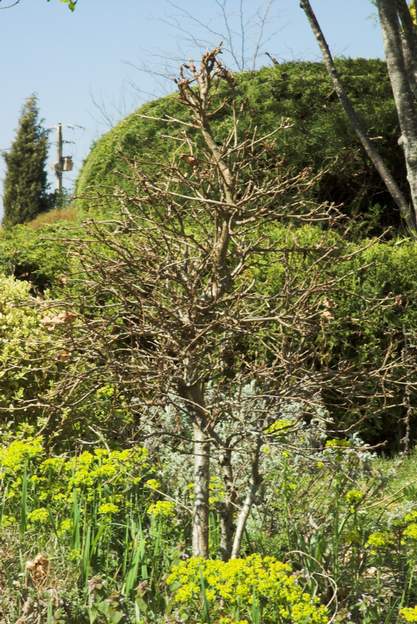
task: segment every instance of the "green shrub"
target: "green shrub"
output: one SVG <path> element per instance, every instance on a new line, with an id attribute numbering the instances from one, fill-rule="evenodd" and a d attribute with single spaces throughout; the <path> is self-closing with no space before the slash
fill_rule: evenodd
<path id="1" fill-rule="evenodd" d="M 81 231 L 76 223 L 67 223 L 63 220 L 49 225 L 47 224 L 37 228 L 33 228 L 29 225 L 19 225 L 9 229 L 0 231 L 0 272 L 17 278 L 30 284 L 32 294 L 42 294 L 47 290 L 58 291 L 65 280 L 65 274 L 69 271 L 70 261 L 68 255 L 68 241 Z M 47 214 L 41 218 L 47 218 Z"/>
<path id="2" fill-rule="evenodd" d="M 178 605 L 178 613 L 181 621 L 191 623 L 216 621 L 220 624 L 260 624 L 327 624 L 328 614 L 325 607 L 319 605 L 319 600 L 306 593 L 289 565 L 270 557 L 254 554 L 242 559 L 236 559 L 226 562 L 193 557 L 176 565 L 168 578 L 168 583 L 173 586 L 174 602 Z"/>
<path id="3" fill-rule="evenodd" d="M 247 103 L 247 112 L 240 115 L 240 128 L 256 119 L 258 133 L 268 133 L 277 127 L 283 118 L 288 119 L 292 127 L 276 137 L 276 144 L 271 144 L 270 160 L 281 159 L 284 165 L 300 170 L 308 166 L 315 172 L 325 170 L 325 174 L 316 182 L 314 193 L 318 200 L 343 202 L 350 215 L 367 215 L 368 225 L 364 224 L 365 231 L 381 231 L 379 227 L 399 223 L 398 214 L 382 183 L 361 148 L 338 101 L 322 63 L 293 62 L 237 75 L 237 91 L 238 103 L 243 100 Z M 182 130 L 172 122 L 141 117 L 166 118 L 170 116 L 180 118 L 183 114 L 182 106 L 175 94 L 146 105 L 125 119 L 96 143 L 86 161 L 78 179 L 77 194 L 84 209 L 105 211 L 117 205 L 117 189 L 132 190 L 132 184 L 129 174 L 129 162 L 138 161 L 142 169 L 153 168 L 170 159 L 174 151 L 184 151 L 181 142 L 167 141 L 166 134 L 178 135 Z M 344 83 L 378 148 L 402 186 L 407 187 L 401 148 L 396 144 L 399 132 L 397 118 L 384 63 L 377 60 L 355 59 L 340 59 L 337 64 Z M 229 129 L 230 120 L 220 110 L 215 119 L 219 135 L 224 135 Z M 378 203 L 376 212 L 372 207 Z"/>
<path id="4" fill-rule="evenodd" d="M 27 227 L 34 229 L 37 229 L 46 225 L 64 222 L 77 224 L 79 220 L 79 215 L 75 206 L 70 205 L 66 205 L 61 208 L 55 208 L 39 215 L 27 223 Z"/>
<path id="5" fill-rule="evenodd" d="M 54 350 L 54 341 L 43 321 L 42 312 L 38 309 L 36 300 L 31 296 L 29 283 L 0 275 L 0 411 L 2 420 L 11 424 L 23 420 L 34 420 L 42 414 L 42 407 L 39 402 L 39 397 L 46 391 L 59 363 L 51 360 Z"/>
<path id="6" fill-rule="evenodd" d="M 332 621 L 342 624 L 352 623 L 359 624 L 398 624 L 400 611 L 411 618 L 417 599 L 415 576 L 417 557 L 417 490 L 415 486 L 416 455 L 388 460 L 380 460 L 356 435 L 347 440 L 323 439 L 323 431 L 313 424 L 287 439 L 288 446 L 283 451 L 277 444 L 265 449 L 269 463 L 264 482 L 264 495 L 248 528 L 248 547 L 255 544 L 258 551 L 275 558 L 288 560 L 306 582 L 306 591 L 316 591 L 332 612 Z"/>
<path id="7" fill-rule="evenodd" d="M 347 442 L 328 438 L 323 451 L 314 444 L 326 432 L 312 425 L 287 435 L 284 440 L 273 435 L 270 443 L 261 450 L 267 468 L 254 516 L 248 526 L 242 557 L 228 562 L 187 558 L 189 534 L 184 531 L 184 520 L 189 516 L 188 504 L 177 501 L 177 486 L 183 477 L 177 457 L 177 478 L 171 466 L 156 470 L 156 458 L 141 446 L 122 450 L 91 445 L 88 450 L 50 456 L 42 439 L 25 426 L 15 436 L 6 435 L 0 448 L 0 553 L 2 558 L 0 612 L 14 622 L 27 610 L 39 620 L 86 624 L 90 622 L 140 624 L 174 620 L 194 624 L 213 622 L 225 624 L 327 624 L 330 620 L 342 624 L 397 624 L 400 617 L 412 623 L 417 599 L 414 577 L 417 558 L 417 493 L 415 485 L 415 455 L 405 460 L 380 460 L 356 437 Z"/>
<path id="8" fill-rule="evenodd" d="M 349 243 L 335 232 L 324 232 L 316 227 L 306 226 L 301 228 L 277 227 L 267 233 L 276 251 L 266 263 L 255 268 L 254 275 L 261 293 L 280 293 L 284 268 L 290 266 L 294 280 L 302 290 L 313 270 L 321 270 L 321 278 L 335 284 L 322 298 L 323 316 L 320 330 L 312 337 L 316 345 L 316 355 L 311 363 L 312 369 L 322 374 L 345 366 L 357 371 L 357 384 L 337 387 L 330 382 L 323 390 L 322 398 L 337 428 L 348 429 L 359 423 L 359 431 L 365 440 L 372 443 L 388 442 L 386 450 L 400 450 L 407 428 L 413 441 L 417 435 L 416 407 L 417 403 L 417 354 L 415 349 L 417 321 L 417 287 L 414 275 L 417 258 L 417 246 L 414 241 L 400 238 L 387 243 L 372 239 L 359 243 Z M 319 248 L 331 248 L 333 261 L 319 268 L 313 264 Z M 386 371 L 384 375 L 375 374 L 378 369 Z"/>

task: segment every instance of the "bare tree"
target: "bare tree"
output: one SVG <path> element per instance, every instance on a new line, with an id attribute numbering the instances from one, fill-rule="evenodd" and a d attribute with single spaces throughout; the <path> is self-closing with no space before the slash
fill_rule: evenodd
<path id="1" fill-rule="evenodd" d="M 327 386 L 353 394 L 362 382 L 361 401 L 370 377 L 377 377 L 379 364 L 360 375 L 349 362 L 339 359 L 334 367 L 320 360 L 317 343 L 326 339 L 327 326 L 332 316 L 328 296 L 344 282 L 333 270 L 336 259 L 347 260 L 336 246 L 317 243 L 301 246 L 284 240 L 278 244 L 280 224 L 316 223 L 329 225 L 335 217 L 334 208 L 309 201 L 309 192 L 315 181 L 307 170 L 293 175 L 274 154 L 274 134 L 287 131 L 285 119 L 276 131 L 258 138 L 255 126 L 243 128 L 244 110 L 236 106 L 233 76 L 220 61 L 218 48 L 204 55 L 199 66 L 191 62 L 182 66 L 177 85 L 185 114 L 178 118 L 164 117 L 159 123 L 177 124 L 178 134 L 165 136 L 179 145 L 170 163 L 135 162 L 130 173 L 136 191 L 118 193 L 122 215 L 104 223 L 90 223 L 87 240 L 79 242 L 78 256 L 83 268 L 83 293 L 78 313 L 71 314 L 71 331 L 64 332 L 65 370 L 53 389 L 56 412 L 69 420 L 81 404 L 88 407 L 103 380 L 117 388 L 126 419 L 134 418 L 135 436 L 154 446 L 169 444 L 177 453 L 192 456 L 194 464 L 193 555 L 209 555 L 209 487 L 212 474 L 223 480 L 224 500 L 217 506 L 221 527 L 221 554 L 225 559 L 238 556 L 246 523 L 262 483 L 263 445 L 278 431 L 296 428 L 298 420 L 314 413 Z M 271 289 L 258 286 L 273 264 L 277 267 L 276 286 Z M 395 363 L 386 357 L 380 369 L 382 393 Z M 215 129 L 211 120 L 223 109 L 228 122 Z M 288 406 L 297 406 L 297 417 L 288 423 L 285 416 Z M 59 315 L 57 326 L 68 328 Z M 123 428 L 123 417 L 116 426 Z"/>

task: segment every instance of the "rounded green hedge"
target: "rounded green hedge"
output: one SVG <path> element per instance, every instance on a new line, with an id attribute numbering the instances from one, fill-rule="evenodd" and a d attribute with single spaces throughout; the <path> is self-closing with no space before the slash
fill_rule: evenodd
<path id="1" fill-rule="evenodd" d="M 307 166 L 314 171 L 326 171 L 315 187 L 316 199 L 343 203 L 348 214 L 366 216 L 363 230 L 368 234 L 376 234 L 388 225 L 399 226 L 398 212 L 369 160 L 364 153 L 347 120 L 322 64 L 310 62 L 292 62 L 237 75 L 237 98 L 245 101 L 249 114 L 241 117 L 240 124 L 244 125 L 255 118 L 259 133 L 267 133 L 274 129 L 282 118 L 289 119 L 292 125 L 289 130 L 276 137 L 276 154 L 285 164 L 298 170 Z M 85 209 L 106 210 L 116 205 L 115 194 L 118 187 L 130 189 L 129 164 L 134 160 L 139 161 L 143 168 L 158 166 L 169 158 L 176 144 L 166 138 L 166 134 L 174 134 L 184 130 L 171 122 L 145 118 L 141 115 L 163 118 L 171 116 L 182 117 L 185 110 L 175 94 L 144 105 L 99 139 L 93 147 L 82 168 L 77 185 L 78 202 Z M 339 59 L 337 64 L 341 77 L 358 112 L 363 119 L 369 134 L 402 186 L 406 189 L 406 180 L 401 149 L 398 145 L 399 127 L 385 65 L 381 60 L 356 59 Z M 220 112 L 215 121 L 220 136 L 231 122 Z"/>

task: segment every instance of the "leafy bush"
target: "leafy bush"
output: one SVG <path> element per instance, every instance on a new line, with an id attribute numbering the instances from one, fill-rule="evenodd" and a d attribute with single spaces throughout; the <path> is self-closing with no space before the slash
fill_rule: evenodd
<path id="1" fill-rule="evenodd" d="M 0 409 L 4 422 L 6 413 L 7 421 L 11 424 L 22 419 L 34 419 L 42 415 L 42 408 L 37 399 L 47 388 L 59 362 L 49 360 L 53 353 L 53 341 L 43 322 L 43 316 L 36 306 L 36 300 L 30 295 L 30 284 L 0 275 Z"/>
<path id="2" fill-rule="evenodd" d="M 326 608 L 318 605 L 319 601 L 306 593 L 289 565 L 276 560 L 272 557 L 263 557 L 258 554 L 253 554 L 244 559 L 236 559 L 226 562 L 215 560 L 206 560 L 194 557 L 175 566 L 167 581 L 174 589 L 174 602 L 179 605 L 178 614 L 182 622 L 193 623 L 202 621 L 199 613 L 203 613 L 203 622 L 211 622 L 213 617 L 220 624 L 241 624 L 245 622 L 271 624 L 325 624 L 329 621 Z"/>
<path id="3" fill-rule="evenodd" d="M 387 244 L 371 243 L 363 249 L 359 247 L 355 256 L 344 266 L 335 267 L 335 275 L 339 277 L 343 271 L 343 282 L 331 304 L 331 318 L 327 319 L 328 324 L 326 341 L 320 343 L 322 357 L 335 366 L 342 360 L 351 362 L 360 371 L 366 371 L 370 364 L 376 364 L 387 371 L 385 378 L 387 385 L 380 381 L 375 383 L 370 378 L 363 391 L 371 398 L 370 403 L 362 398 L 352 402 L 351 419 L 347 413 L 344 421 L 352 423 L 354 419 L 365 418 L 361 433 L 367 440 L 375 443 L 388 440 L 391 450 L 404 448 L 404 438 L 416 439 L 417 423 L 413 412 L 417 403 L 416 382 L 416 359 L 415 342 L 417 323 L 417 294 L 413 268 L 417 259 L 417 249 L 414 243 L 408 240 L 398 240 Z M 328 398 L 329 403 L 334 402 L 334 395 L 329 387 Z M 367 304 L 370 300 L 376 301 L 372 307 Z"/>
<path id="4" fill-rule="evenodd" d="M 87 451 L 50 456 L 41 437 L 24 428 L 14 436 L 6 435 L 0 450 L 0 552 L 2 557 L 0 611 L 16 621 L 23 612 L 39 619 L 70 623 L 104 622 L 150 623 L 163 621 L 238 623 L 327 624 L 329 620 L 342 624 L 394 624 L 413 621 L 417 599 L 414 575 L 417 558 L 417 494 L 414 482 L 416 456 L 403 460 L 380 460 L 356 437 L 347 442 L 327 438 L 324 451 L 315 444 L 326 432 L 312 424 L 282 438 L 272 434 L 270 444 L 262 449 L 267 468 L 262 492 L 256 503 L 256 513 L 249 525 L 242 557 L 228 562 L 187 557 L 189 536 L 183 528 L 189 514 L 188 505 L 174 501 L 177 487 L 173 473 L 156 470 L 156 459 L 140 446 L 122 450 L 93 446 Z M 223 494 L 216 490 L 215 497 L 220 500 Z"/>
<path id="5" fill-rule="evenodd" d="M 42 438 L 37 436 L 14 440 L 7 446 L 0 449 L 0 474 L 3 491 L 8 493 L 2 503 L 0 522 L 2 526 L 17 522 L 23 531 L 43 526 L 48 532 L 52 530 L 63 538 L 67 534 L 80 546 L 82 524 L 86 517 L 97 520 L 100 516 L 104 519 L 137 505 L 146 510 L 152 491 L 143 487 L 150 473 L 147 450 L 140 448 L 127 449 L 122 451 L 99 448 L 69 457 L 63 456 L 46 457 Z M 26 484 L 22 492 L 22 486 L 24 479 Z"/>
<path id="6" fill-rule="evenodd" d="M 310 364 L 314 374 L 327 374 L 332 380 L 332 371 L 337 372 L 342 365 L 356 371 L 355 387 L 329 382 L 323 389 L 321 399 L 333 420 L 335 429 L 348 429 L 358 425 L 362 438 L 370 443 L 388 442 L 386 449 L 390 452 L 405 447 L 404 436 L 408 430 L 408 445 L 417 437 L 417 423 L 414 409 L 417 404 L 417 367 L 414 340 L 417 323 L 417 289 L 414 277 L 417 249 L 413 242 L 399 239 L 383 243 L 372 239 L 359 244 L 347 242 L 337 233 L 310 226 L 299 227 L 269 226 L 263 236 L 275 251 L 265 260 L 255 258 L 245 280 L 254 279 L 259 296 L 280 296 L 285 271 L 291 270 L 294 287 L 305 291 L 318 271 L 317 282 L 333 284 L 332 288 L 316 295 L 321 302 L 321 324 L 307 338 L 315 344 Z M 135 415 L 129 388 L 123 386 L 123 377 L 112 378 L 103 358 L 97 358 L 97 340 L 92 350 L 88 345 L 71 354 L 66 347 L 68 336 L 76 337 L 83 321 L 96 318 L 110 335 L 115 324 L 118 329 L 123 314 L 114 315 L 118 304 L 113 290 L 106 294 L 87 276 L 76 283 L 77 292 L 68 291 L 67 299 L 72 299 L 71 310 L 80 317 L 72 324 L 62 323 L 50 328 L 55 347 L 61 343 L 67 371 L 75 377 L 84 374 L 85 399 L 74 401 L 77 407 L 59 416 L 56 426 L 63 429 L 51 431 L 57 438 L 90 437 L 89 432 L 85 432 L 85 422 L 121 443 L 125 436 L 136 437 L 141 410 Z M 260 348 L 249 336 L 232 347 L 236 353 Z M 138 249 L 132 232 L 118 235 L 125 249 Z M 320 267 L 314 262 L 323 249 L 329 249 L 330 261 Z M 134 265 L 128 265 L 129 279 L 133 279 Z M 374 373 L 386 367 L 385 376 Z M 113 364 L 122 366 L 122 358 Z M 109 394 L 100 390 L 108 386 Z"/>
<path id="7" fill-rule="evenodd" d="M 75 206 L 67 205 L 61 208 L 55 208 L 39 215 L 27 223 L 27 227 L 34 229 L 37 229 L 46 225 L 64 222 L 78 223 L 79 219 L 79 215 Z"/>
<path id="8" fill-rule="evenodd" d="M 310 364 L 319 373 L 326 369 L 337 371 L 343 365 L 354 367 L 357 372 L 358 386 L 339 386 L 329 383 L 322 393 L 322 399 L 334 421 L 335 428 L 348 429 L 358 423 L 361 435 L 367 442 L 376 443 L 388 441 L 387 450 L 392 451 L 404 448 L 406 431 L 410 442 L 416 439 L 417 425 L 415 410 L 417 403 L 417 368 L 415 344 L 417 321 L 417 291 L 414 270 L 417 260 L 417 247 L 413 241 L 401 239 L 383 243 L 372 239 L 359 243 L 347 243 L 338 233 L 322 231 L 318 228 L 307 226 L 301 228 L 277 227 L 267 233 L 277 252 L 268 264 L 256 266 L 253 274 L 261 293 L 272 292 L 280 294 L 283 273 L 289 265 L 301 290 L 308 275 L 316 269 L 314 261 L 319 248 L 331 247 L 333 262 L 325 266 L 326 278 L 335 285 L 322 299 L 322 327 L 313 338 L 316 344 L 316 358 Z M 379 377 L 371 371 L 386 370 L 385 375 Z M 283 264 L 281 250 L 286 250 L 287 260 Z"/>
<path id="9" fill-rule="evenodd" d="M 332 248 L 334 261 L 326 265 L 327 279 L 336 283 L 331 293 L 323 297 L 323 321 L 316 337 L 316 359 L 310 363 L 315 370 L 338 367 L 341 362 L 356 368 L 362 384 L 355 398 L 350 388 L 335 388 L 330 384 L 323 394 L 324 403 L 340 428 L 349 427 L 360 421 L 361 436 L 368 442 L 377 443 L 388 440 L 391 451 L 400 448 L 408 426 L 412 441 L 417 435 L 417 421 L 412 410 L 417 404 L 414 377 L 416 373 L 414 339 L 417 321 L 415 269 L 417 254 L 415 243 L 401 239 L 386 243 L 370 240 L 360 245 L 348 243 L 336 233 L 309 226 L 300 228 L 269 226 L 266 236 L 276 251 L 276 255 L 271 254 L 267 263 L 255 262 L 248 279 L 255 278 L 260 295 L 280 292 L 285 262 L 290 263 L 294 281 L 301 288 L 314 269 L 314 260 L 320 248 Z M 102 292 L 94 299 L 88 279 L 85 293 L 79 283 L 66 285 L 70 264 L 64 237 L 76 239 L 80 230 L 58 224 L 33 231 L 24 226 L 17 227 L 0 237 L 0 245 L 5 251 L 2 259 L 4 272 L 17 273 L 19 268 L 31 266 L 33 270 L 19 276 L 22 281 L 6 280 L 3 293 L 6 324 L 4 328 L 4 371 L 0 380 L 3 408 L 36 397 L 42 397 L 62 365 L 73 366 L 75 376 L 83 371 L 83 359 L 77 356 L 73 362 L 65 345 L 61 345 L 62 362 L 55 352 L 58 345 L 61 325 L 50 326 L 42 320 L 51 315 L 43 310 L 44 302 L 32 298 L 30 293 L 42 291 L 48 285 L 57 296 L 66 288 L 65 298 L 73 299 L 71 310 L 90 316 L 107 314 Z M 108 396 L 99 390 L 94 392 L 70 414 L 60 414 L 53 428 L 65 424 L 65 437 L 80 436 L 86 422 L 114 437 L 134 434 L 135 423 L 123 397 L 114 391 Z M 377 379 L 365 372 L 385 363 L 389 371 L 382 388 Z M 106 386 L 107 380 L 95 378 L 91 380 L 99 389 Z M 44 363 L 43 371 L 32 363 L 34 359 Z M 391 398 L 388 406 L 383 395 L 384 388 Z M 11 289 L 20 294 L 15 301 L 11 295 Z M 30 318 L 31 329 L 23 329 Z M 71 325 L 71 331 L 78 331 L 76 323 Z M 61 437 L 62 431 L 49 431 Z M 236 345 L 235 349 L 242 349 L 245 345 Z M 74 286 L 82 291 L 74 293 Z"/>
<path id="10" fill-rule="evenodd" d="M 59 290 L 65 280 L 65 273 L 69 270 L 68 240 L 79 234 L 79 228 L 75 223 L 69 224 L 64 221 L 59 221 L 50 225 L 45 224 L 40 227 L 32 228 L 30 224 L 17 226 L 0 232 L 0 272 L 26 282 L 30 284 L 32 293 L 41 294 L 48 290 Z M 49 212 L 41 218 L 46 219 Z"/>

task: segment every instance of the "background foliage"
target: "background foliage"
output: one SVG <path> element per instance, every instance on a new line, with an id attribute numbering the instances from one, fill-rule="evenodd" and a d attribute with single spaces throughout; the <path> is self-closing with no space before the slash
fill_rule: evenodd
<path id="1" fill-rule="evenodd" d="M 3 154 L 7 166 L 4 184 L 4 194 L 3 199 L 4 213 L 3 224 L 8 226 L 29 221 L 38 214 L 48 210 L 51 206 L 52 198 L 47 191 L 48 187 L 46 167 L 48 148 L 48 140 L 47 131 L 43 128 L 39 113 L 37 97 L 33 94 L 24 104 L 15 138 L 10 149 Z"/>

